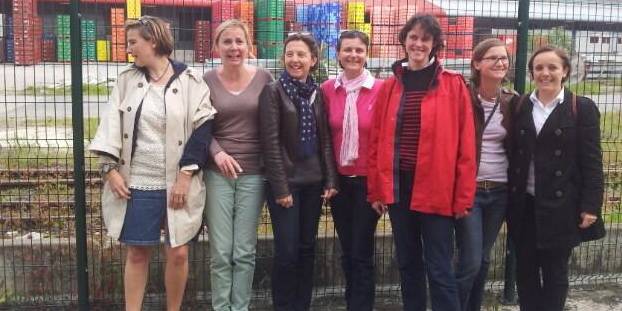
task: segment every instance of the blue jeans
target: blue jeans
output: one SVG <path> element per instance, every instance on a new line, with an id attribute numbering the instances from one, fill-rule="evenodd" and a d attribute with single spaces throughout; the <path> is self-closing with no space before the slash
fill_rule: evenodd
<path id="1" fill-rule="evenodd" d="M 479 311 L 481 307 L 486 279 L 490 262 L 490 253 L 505 217 L 508 200 L 506 186 L 501 186 L 488 190 L 478 189 L 470 215 L 462 219 L 456 221 L 456 236 L 457 253 L 456 275 L 462 311 Z"/>
<path id="2" fill-rule="evenodd" d="M 272 274 L 272 295 L 274 310 L 292 311 L 309 310 L 310 306 L 313 286 L 313 276 L 316 238 L 321 210 L 323 189 L 320 183 L 290 188 L 293 199 L 293 207 L 285 208 L 277 204 L 269 186 L 267 186 L 267 202 L 271 218 L 274 240 L 274 260 Z"/>
<path id="3" fill-rule="evenodd" d="M 402 288 L 403 310 L 426 311 L 426 271 L 428 276 L 432 306 L 433 311 L 454 311 L 459 310 L 459 304 L 456 280 L 452 267 L 453 249 L 454 221 L 452 217 L 421 213 L 410 210 L 413 181 L 413 173 L 400 171 L 400 186 L 399 202 L 389 207 L 389 215 L 391 221 Z"/>
<path id="4" fill-rule="evenodd" d="M 339 192 L 331 201 L 331 212 L 339 238 L 342 252 L 341 261 L 346 281 L 345 297 L 348 310 L 365 311 L 373 310 L 375 291 L 374 262 L 374 236 L 379 216 L 367 201 L 367 177 L 352 177 L 340 176 Z"/>

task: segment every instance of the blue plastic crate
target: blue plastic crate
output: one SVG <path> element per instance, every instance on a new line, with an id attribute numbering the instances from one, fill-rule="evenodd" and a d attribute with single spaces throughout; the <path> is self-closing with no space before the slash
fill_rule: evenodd
<path id="1" fill-rule="evenodd" d="M 15 57 L 14 42 L 13 38 L 7 38 L 6 45 L 6 54 L 7 62 L 13 62 L 15 61 Z"/>

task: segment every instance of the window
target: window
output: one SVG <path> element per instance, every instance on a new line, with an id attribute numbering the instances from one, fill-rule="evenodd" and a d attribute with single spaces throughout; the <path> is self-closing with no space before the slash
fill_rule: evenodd
<path id="1" fill-rule="evenodd" d="M 602 43 L 605 44 L 609 44 L 610 42 L 610 37 L 602 37 Z"/>
<path id="2" fill-rule="evenodd" d="M 591 36 L 590 39 L 590 43 L 599 43 L 599 37 L 593 36 Z"/>

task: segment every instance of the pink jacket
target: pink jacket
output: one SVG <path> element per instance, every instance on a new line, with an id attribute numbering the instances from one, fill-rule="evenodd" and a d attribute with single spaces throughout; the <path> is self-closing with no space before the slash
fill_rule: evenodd
<path id="1" fill-rule="evenodd" d="M 357 108 L 359 132 L 359 145 L 358 152 L 359 156 L 352 166 L 341 166 L 339 162 L 339 157 L 342 141 L 342 129 L 346 97 L 345 89 L 334 79 L 327 80 L 321 86 L 330 127 L 334 153 L 339 174 L 348 176 L 352 175 L 367 176 L 367 154 L 370 129 L 371 129 L 372 117 L 373 108 L 378 94 L 384 82 L 371 77 L 365 81 L 363 86 L 360 91 L 357 101 Z"/>

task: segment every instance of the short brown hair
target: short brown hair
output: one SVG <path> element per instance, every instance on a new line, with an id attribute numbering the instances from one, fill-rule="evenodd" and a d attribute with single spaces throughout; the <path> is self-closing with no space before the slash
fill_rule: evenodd
<path id="1" fill-rule="evenodd" d="M 286 48 L 289 43 L 295 41 L 301 41 L 307 45 L 312 55 L 312 56 L 316 58 L 316 62 L 314 66 L 310 68 L 310 71 L 313 72 L 319 68 L 319 60 L 320 62 L 319 53 L 319 49 L 318 45 L 316 41 L 310 33 L 294 32 L 295 33 L 290 33 L 283 43 L 283 53 L 282 58 L 284 59 Z"/>
<path id="2" fill-rule="evenodd" d="M 155 43 L 155 51 L 156 55 L 165 56 L 169 57 L 172 53 L 174 48 L 174 41 L 170 29 L 169 24 L 159 17 L 145 15 L 137 19 L 130 19 L 125 22 L 124 28 L 126 33 L 130 30 L 136 29 L 142 38 L 148 41 Z"/>
<path id="3" fill-rule="evenodd" d="M 230 19 L 223 22 L 218 26 L 214 32 L 214 43 L 212 47 L 212 51 L 215 51 L 217 45 L 223 32 L 226 30 L 237 27 L 237 28 L 241 29 L 244 35 L 249 52 L 250 55 L 254 54 L 252 50 L 253 48 L 252 43 L 250 38 L 248 26 L 243 22 L 237 19 Z"/>
<path id="4" fill-rule="evenodd" d="M 433 39 L 433 46 L 429 56 L 429 58 L 435 57 L 440 50 L 444 48 L 444 38 L 442 30 L 440 24 L 435 16 L 428 14 L 416 14 L 409 18 L 408 20 L 401 29 L 399 33 L 399 41 L 401 45 L 405 48 L 405 42 L 409 32 L 413 29 L 418 25 L 423 29 L 425 33 L 429 34 Z"/>
<path id="5" fill-rule="evenodd" d="M 509 54 L 506 43 L 501 40 L 497 38 L 489 38 L 484 40 L 479 43 L 474 47 L 470 64 L 471 70 L 471 75 L 470 79 L 474 85 L 479 86 L 481 81 L 480 72 L 474 66 L 474 62 L 481 62 L 489 49 L 500 46 L 505 48 L 506 53 L 509 58 Z"/>
<path id="6" fill-rule="evenodd" d="M 533 52 L 528 62 L 528 69 L 531 76 L 533 79 L 533 63 L 536 56 L 543 53 L 549 52 L 553 52 L 562 60 L 563 68 L 568 70 L 564 78 L 563 76 L 561 83 L 565 83 L 568 80 L 571 73 L 572 69 L 571 61 L 569 56 L 565 49 L 556 46 L 550 45 L 546 45 L 539 48 Z"/>

